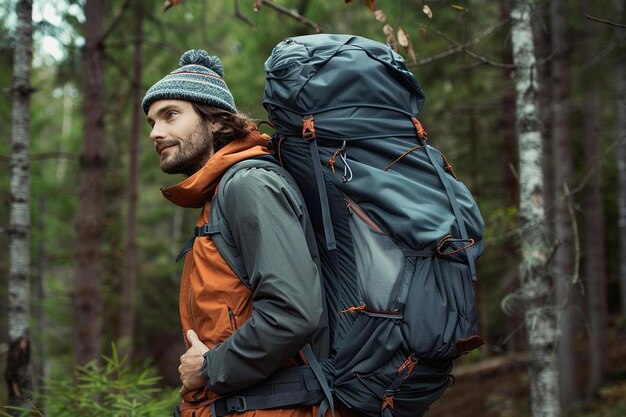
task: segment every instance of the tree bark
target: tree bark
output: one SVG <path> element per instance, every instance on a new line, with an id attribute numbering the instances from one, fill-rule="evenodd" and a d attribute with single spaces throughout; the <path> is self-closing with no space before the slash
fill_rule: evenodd
<path id="1" fill-rule="evenodd" d="M 545 208 L 543 196 L 544 181 L 542 173 L 542 141 L 535 59 L 531 21 L 531 0 L 516 0 L 511 11 L 513 60 L 516 66 L 515 78 L 516 96 L 516 126 L 518 137 L 520 192 L 519 216 L 522 223 L 520 230 L 521 248 L 522 257 L 520 265 L 521 292 L 525 297 L 525 321 L 531 358 L 530 371 L 531 405 L 533 417 L 555 417 L 560 415 L 558 372 L 555 350 L 557 339 L 557 324 L 554 306 L 550 305 L 550 283 L 546 269 L 550 256 L 545 233 Z"/>
<path id="2" fill-rule="evenodd" d="M 44 335 L 46 331 L 47 327 L 46 317 L 44 305 L 46 304 L 46 284 L 45 279 L 47 267 L 47 258 L 46 243 L 44 238 L 46 231 L 47 203 L 45 194 L 40 194 L 38 198 L 38 206 L 39 218 L 37 226 L 39 235 L 39 240 L 37 243 L 37 255 L 38 259 L 37 268 L 37 302 L 36 311 L 32 314 L 36 316 L 36 332 L 40 335 Z M 45 339 L 40 337 L 34 351 L 36 356 L 33 361 L 34 387 L 35 392 L 42 392 L 43 381 L 46 379 L 46 363 L 47 355 Z M 37 406 L 46 408 L 41 399 Z"/>
<path id="3" fill-rule="evenodd" d="M 626 54 L 626 30 L 623 28 L 616 28 L 615 31 L 618 48 L 615 69 L 616 104 L 618 147 L 617 151 L 618 179 L 618 223 L 619 253 L 619 278 L 621 290 L 621 307 L 622 315 L 626 320 Z M 621 22 L 625 18 L 626 10 L 623 0 L 614 0 L 616 15 L 621 18 Z"/>
<path id="4" fill-rule="evenodd" d="M 8 232 L 9 242 L 9 298 L 8 303 L 9 349 L 4 377 L 7 384 L 9 406 L 29 407 L 28 400 L 32 392 L 32 373 L 30 360 L 31 338 L 29 328 L 31 296 L 30 283 L 30 161 L 29 153 L 30 145 L 30 108 L 32 48 L 33 43 L 32 32 L 32 0 L 19 0 L 16 5 L 17 25 L 13 69 L 12 102 L 12 116 L 10 202 L 10 216 Z M 10 411 L 14 416 L 19 414 L 15 411 Z"/>
<path id="5" fill-rule="evenodd" d="M 511 87 L 501 97 L 499 126 L 504 138 L 504 156 L 501 162 L 502 182 L 505 192 L 507 207 L 518 207 L 519 183 L 515 169 L 518 165 L 517 154 L 517 138 L 515 132 L 515 90 Z M 509 353 L 516 353 L 525 347 L 525 343 L 522 339 L 522 332 L 516 331 L 522 324 L 520 314 L 514 314 L 507 318 L 506 329 L 511 336 L 506 346 Z M 501 248 L 510 259 L 515 259 L 517 255 L 516 243 L 508 239 Z M 501 0 L 500 16 L 503 21 L 509 19 L 513 0 Z M 502 62 L 512 62 L 512 57 L 510 48 L 503 51 Z M 511 69 L 503 69 L 503 75 L 505 79 L 510 79 L 513 73 Z M 488 309 L 483 308 L 484 314 L 486 314 Z"/>
<path id="6" fill-rule="evenodd" d="M 137 213 L 139 182 L 138 159 L 140 135 L 140 121 L 143 119 L 140 106 L 142 95 L 142 55 L 143 33 L 143 0 L 136 0 L 135 8 L 134 72 L 132 90 L 132 102 L 133 106 L 129 148 L 129 159 L 128 204 L 126 235 L 122 289 L 123 296 L 120 323 L 120 335 L 122 346 L 128 346 L 122 350 L 123 353 L 132 354 L 135 317 L 135 285 L 138 274 L 137 229 Z"/>
<path id="7" fill-rule="evenodd" d="M 576 287 L 573 282 L 575 261 L 574 238 L 572 224 L 574 220 L 570 214 L 570 208 L 573 204 L 573 197 L 566 191 L 572 188 L 573 167 L 571 149 L 570 107 L 569 103 L 570 87 L 570 64 L 569 60 L 570 50 L 567 34 L 567 6 L 565 0 L 552 0 L 550 6 L 552 57 L 551 64 L 551 81 L 553 89 L 551 106 L 552 124 L 552 177 L 553 184 L 552 195 L 554 228 L 554 239 L 557 246 L 552 269 L 556 287 L 557 303 L 560 307 L 559 328 L 559 336 L 557 352 L 559 370 L 562 407 L 566 409 L 579 399 L 576 382 L 574 345 L 573 312 L 572 307 L 577 299 L 575 292 Z"/>
<path id="8" fill-rule="evenodd" d="M 75 360 L 78 365 L 83 365 L 92 360 L 98 360 L 101 353 L 102 307 L 101 303 L 102 259 L 102 237 L 104 230 L 104 200 L 106 163 L 105 159 L 106 139 L 104 124 L 104 56 L 103 33 L 104 2 L 96 0 L 87 0 L 85 8 L 86 20 L 84 26 L 85 43 L 84 54 L 84 64 L 85 68 L 83 113 L 84 117 L 83 146 L 79 163 L 78 217 L 76 223 L 76 258 L 77 264 L 73 297 L 74 318 L 76 327 L 75 336 Z"/>
<path id="9" fill-rule="evenodd" d="M 541 123 L 541 129 L 543 140 L 543 174 L 546 179 L 553 178 L 553 173 L 552 164 L 553 158 L 551 136 L 552 129 L 551 110 L 551 99 L 550 60 L 546 58 L 551 55 L 551 32 L 549 26 L 549 19 L 550 15 L 549 4 L 543 2 L 538 5 L 533 6 L 532 22 L 535 52 L 535 56 L 539 58 L 536 75 L 539 83 L 539 100 Z M 551 202 L 554 194 L 553 187 L 554 181 L 546 181 L 544 185 L 544 198 L 546 202 Z M 553 210 L 546 210 L 546 231 L 549 235 L 553 235 Z"/>
<path id="10" fill-rule="evenodd" d="M 584 132 L 585 166 L 591 169 L 588 185 L 584 193 L 585 197 L 584 207 L 585 219 L 585 278 L 587 293 L 587 314 L 589 318 L 590 336 L 590 346 L 589 375 L 587 383 L 587 396 L 591 397 L 600 387 L 608 368 L 607 344 L 608 322 L 608 309 L 605 240 L 604 215 L 604 204 L 601 190 L 602 186 L 601 149 L 600 120 L 599 111 L 600 105 L 595 73 L 589 70 L 587 75 L 584 79 L 585 88 L 584 99 Z M 597 25 L 586 25 L 585 42 L 585 54 L 587 62 L 593 62 L 597 51 L 592 43 L 597 41 L 595 29 Z M 591 0 L 582 0 L 583 12 L 591 5 Z"/>

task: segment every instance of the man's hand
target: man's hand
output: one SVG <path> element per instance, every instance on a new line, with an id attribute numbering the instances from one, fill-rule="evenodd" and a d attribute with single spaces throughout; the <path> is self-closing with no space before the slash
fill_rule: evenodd
<path id="1" fill-rule="evenodd" d="M 209 350 L 199 339 L 195 331 L 189 330 L 187 333 L 187 339 L 191 345 L 187 352 L 181 356 L 180 361 L 179 371 L 182 384 L 181 393 L 203 387 L 205 384 L 205 380 L 201 374 L 201 370 L 203 365 L 204 359 L 203 354 Z"/>

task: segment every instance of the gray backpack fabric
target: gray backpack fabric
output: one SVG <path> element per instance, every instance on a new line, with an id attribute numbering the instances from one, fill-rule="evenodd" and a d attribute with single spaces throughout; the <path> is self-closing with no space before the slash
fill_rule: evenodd
<path id="1" fill-rule="evenodd" d="M 277 158 L 298 183 L 317 234 L 327 301 L 331 313 L 332 357 L 321 365 L 331 378 L 334 397 L 367 416 L 390 415 L 404 417 L 421 415 L 446 390 L 452 359 L 485 343 L 478 335 L 473 282 L 476 278 L 475 261 L 482 251 L 483 222 L 478 208 L 468 189 L 454 175 L 452 169 L 441 153 L 427 143 L 425 132 L 416 117 L 424 103 L 423 91 L 399 55 L 390 46 L 357 36 L 320 34 L 287 39 L 276 46 L 265 63 L 266 81 L 263 104 L 275 129 L 273 141 Z"/>
<path id="2" fill-rule="evenodd" d="M 320 415 L 337 400 L 366 417 L 420 417 L 448 388 L 453 359 L 485 343 L 477 334 L 477 322 L 473 282 L 476 278 L 475 262 L 482 251 L 483 220 L 470 192 L 456 177 L 442 154 L 426 142 L 426 135 L 416 116 L 424 104 L 424 92 L 392 47 L 358 36 L 321 34 L 287 39 L 276 46 L 265 64 L 266 84 L 263 104 L 276 131 L 272 139 L 275 155 L 300 189 L 315 231 L 332 338 L 329 358 L 316 359 L 308 346 L 304 351 L 310 366 L 271 380 L 217 403 L 216 417 L 238 411 L 243 397 L 247 409 L 279 408 L 321 402 Z M 222 255 L 245 282 L 245 273 L 220 211 L 218 194 L 217 204 L 212 204 L 211 225 L 206 226 Z M 280 391 L 286 377 L 303 387 L 301 394 Z M 246 162 L 268 164 L 267 160 Z"/>

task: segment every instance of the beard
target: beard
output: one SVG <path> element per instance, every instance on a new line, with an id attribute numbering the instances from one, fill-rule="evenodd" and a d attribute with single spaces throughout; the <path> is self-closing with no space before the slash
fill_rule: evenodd
<path id="1" fill-rule="evenodd" d="M 195 130 L 185 139 L 179 142 L 175 151 L 161 160 L 160 167 L 163 172 L 169 174 L 183 174 L 190 176 L 202 168 L 206 163 L 213 153 L 213 137 L 208 127 L 203 123 L 199 123 Z"/>

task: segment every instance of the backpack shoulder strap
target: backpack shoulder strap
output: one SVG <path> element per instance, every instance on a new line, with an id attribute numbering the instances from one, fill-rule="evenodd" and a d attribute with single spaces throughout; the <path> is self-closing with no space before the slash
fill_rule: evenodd
<path id="1" fill-rule="evenodd" d="M 201 226 L 195 226 L 193 235 L 183 246 L 180 252 L 175 259 L 175 263 L 179 261 L 192 249 L 196 237 L 200 237 L 211 236 L 221 254 L 229 265 L 246 286 L 249 286 L 249 281 L 238 250 L 235 245 L 222 207 L 220 203 L 224 198 L 224 186 L 235 174 L 241 170 L 256 167 L 261 167 L 274 170 L 278 167 L 277 162 L 273 157 L 267 155 L 242 161 L 229 168 L 222 177 L 218 186 L 218 195 L 211 198 L 211 205 L 209 217 L 209 222 Z"/>
<path id="2" fill-rule="evenodd" d="M 321 403 L 318 417 L 325 415 L 325 411 L 330 408 L 332 417 L 334 417 L 334 404 L 331 390 L 321 367 L 309 343 L 302 351 L 310 365 L 285 369 L 270 377 L 262 383 L 257 385 L 256 389 L 261 390 L 262 394 L 257 393 L 255 387 L 240 392 L 235 396 L 221 399 L 211 403 L 212 414 L 217 417 L 223 417 L 235 411 L 240 413 L 247 410 L 255 410 L 272 409 L 306 405 L 315 405 Z M 269 155 L 242 161 L 236 164 L 225 173 L 220 182 L 217 194 L 211 201 L 209 223 L 200 228 L 196 226 L 196 237 L 210 235 L 223 258 L 247 287 L 251 286 L 249 277 L 246 270 L 239 250 L 235 244 L 233 236 L 222 206 L 227 182 L 235 176 L 239 171 L 251 168 L 262 168 L 276 173 L 287 181 L 304 204 L 300 191 L 291 176 L 279 165 L 277 160 Z M 283 379 L 288 376 L 296 381 L 297 389 L 286 387 Z M 272 387 L 270 391 L 272 395 L 267 393 L 268 387 Z M 198 229 L 203 229 L 199 234 Z"/>
<path id="3" fill-rule="evenodd" d="M 240 162 L 228 169 L 220 181 L 217 195 L 212 198 L 209 219 L 209 223 L 203 226 L 207 229 L 207 233 L 201 236 L 210 235 L 220 253 L 227 263 L 233 270 L 245 286 L 250 287 L 250 280 L 239 251 L 235 244 L 230 227 L 226 218 L 223 206 L 225 185 L 240 171 L 252 168 L 262 168 L 274 171 L 278 171 L 279 167 L 273 157 L 261 157 L 245 160 Z"/>
<path id="4" fill-rule="evenodd" d="M 234 165 L 226 171 L 219 183 L 217 195 L 212 198 L 208 224 L 194 227 L 194 236 L 186 243 L 177 259 L 179 259 L 192 248 L 194 239 L 198 237 L 210 236 L 224 259 L 246 287 L 251 286 L 249 277 L 242 260 L 240 252 L 236 246 L 222 204 L 224 200 L 225 185 L 240 171 L 252 168 L 261 168 L 275 172 L 287 180 L 296 191 L 298 189 L 284 170 L 272 156 L 267 155 L 242 161 Z"/>

